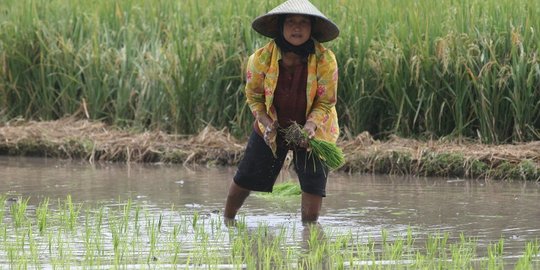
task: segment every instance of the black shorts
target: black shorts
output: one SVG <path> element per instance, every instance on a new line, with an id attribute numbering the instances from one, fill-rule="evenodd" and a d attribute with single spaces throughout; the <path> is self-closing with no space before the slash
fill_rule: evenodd
<path id="1" fill-rule="evenodd" d="M 273 187 L 283 165 L 289 149 L 278 134 L 277 158 L 274 158 L 271 150 L 260 135 L 253 131 L 249 139 L 243 158 L 233 179 L 237 185 L 246 189 L 254 191 L 272 192 Z M 327 181 L 328 171 L 327 166 L 322 163 L 319 158 L 302 148 L 293 150 L 293 160 L 294 168 L 299 180 L 302 191 L 311 194 L 318 195 L 324 197 L 326 196 L 325 190 Z"/>

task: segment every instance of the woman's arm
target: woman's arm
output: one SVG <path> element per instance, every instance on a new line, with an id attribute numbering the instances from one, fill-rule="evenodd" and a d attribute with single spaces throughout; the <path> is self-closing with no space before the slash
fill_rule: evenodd
<path id="1" fill-rule="evenodd" d="M 246 76 L 246 81 L 245 92 L 248 106 L 249 106 L 251 111 L 256 118 L 262 114 L 266 114 L 265 100 L 263 83 L 264 81 L 264 73 L 257 67 L 256 63 L 258 55 L 255 53 L 249 57 L 247 65 Z"/>
<path id="2" fill-rule="evenodd" d="M 321 56 L 318 62 L 317 69 L 317 92 L 312 106 L 311 111 L 308 115 L 306 125 L 311 122 L 316 126 L 320 126 L 324 124 L 329 120 L 332 110 L 335 106 L 337 99 L 338 71 L 337 62 L 334 55 L 330 50 L 326 50 Z"/>

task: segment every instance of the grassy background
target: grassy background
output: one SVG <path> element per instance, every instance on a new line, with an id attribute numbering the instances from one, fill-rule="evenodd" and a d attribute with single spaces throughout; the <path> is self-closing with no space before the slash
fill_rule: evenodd
<path id="1" fill-rule="evenodd" d="M 243 70 L 248 55 L 269 40 L 251 30 L 250 23 L 254 18 L 279 4 L 279 0 L 254 1 L 212 0 L 119 0 L 112 1 L 83 0 L 2 0 L 0 6 L 0 119 L 7 120 L 16 117 L 48 120 L 86 111 L 89 117 L 117 125 L 139 129 L 159 129 L 174 133 L 191 134 L 199 131 L 208 124 L 218 127 L 228 127 L 237 136 L 244 136 L 249 130 L 252 119 L 243 97 Z M 540 139 L 540 76 L 539 55 L 540 3 L 535 0 L 363 0 L 312 0 L 314 4 L 341 27 L 340 38 L 325 44 L 336 53 L 340 68 L 340 80 L 338 110 L 344 134 L 354 135 L 366 130 L 378 137 L 394 134 L 409 137 L 469 137 L 492 143 Z"/>

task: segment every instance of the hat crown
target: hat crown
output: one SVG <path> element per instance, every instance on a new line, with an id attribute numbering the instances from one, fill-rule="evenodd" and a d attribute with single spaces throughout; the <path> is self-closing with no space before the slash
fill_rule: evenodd
<path id="1" fill-rule="evenodd" d="M 292 14 L 303 14 L 317 16 L 325 18 L 327 17 L 320 11 L 310 2 L 307 0 L 288 0 L 275 8 L 268 12 L 268 14 L 285 14 L 283 13 Z"/>

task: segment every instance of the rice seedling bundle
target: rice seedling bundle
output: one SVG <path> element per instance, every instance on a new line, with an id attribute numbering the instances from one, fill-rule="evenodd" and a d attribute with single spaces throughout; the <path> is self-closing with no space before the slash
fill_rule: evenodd
<path id="1" fill-rule="evenodd" d="M 303 141 L 307 141 L 312 153 L 314 154 L 325 164 L 332 170 L 336 170 L 344 165 L 345 161 L 344 155 L 341 149 L 334 143 L 329 142 L 314 138 L 308 138 L 308 135 L 302 130 L 302 126 L 297 123 L 292 123 L 290 126 L 284 129 L 284 136 L 287 143 L 294 145 L 300 145 Z"/>
<path id="2" fill-rule="evenodd" d="M 298 183 L 294 183 L 290 181 L 286 181 L 288 182 L 279 183 L 274 185 L 271 193 L 265 193 L 265 192 L 255 194 L 258 196 L 269 198 L 276 198 L 293 197 L 301 195 L 302 191 L 300 186 Z"/>

